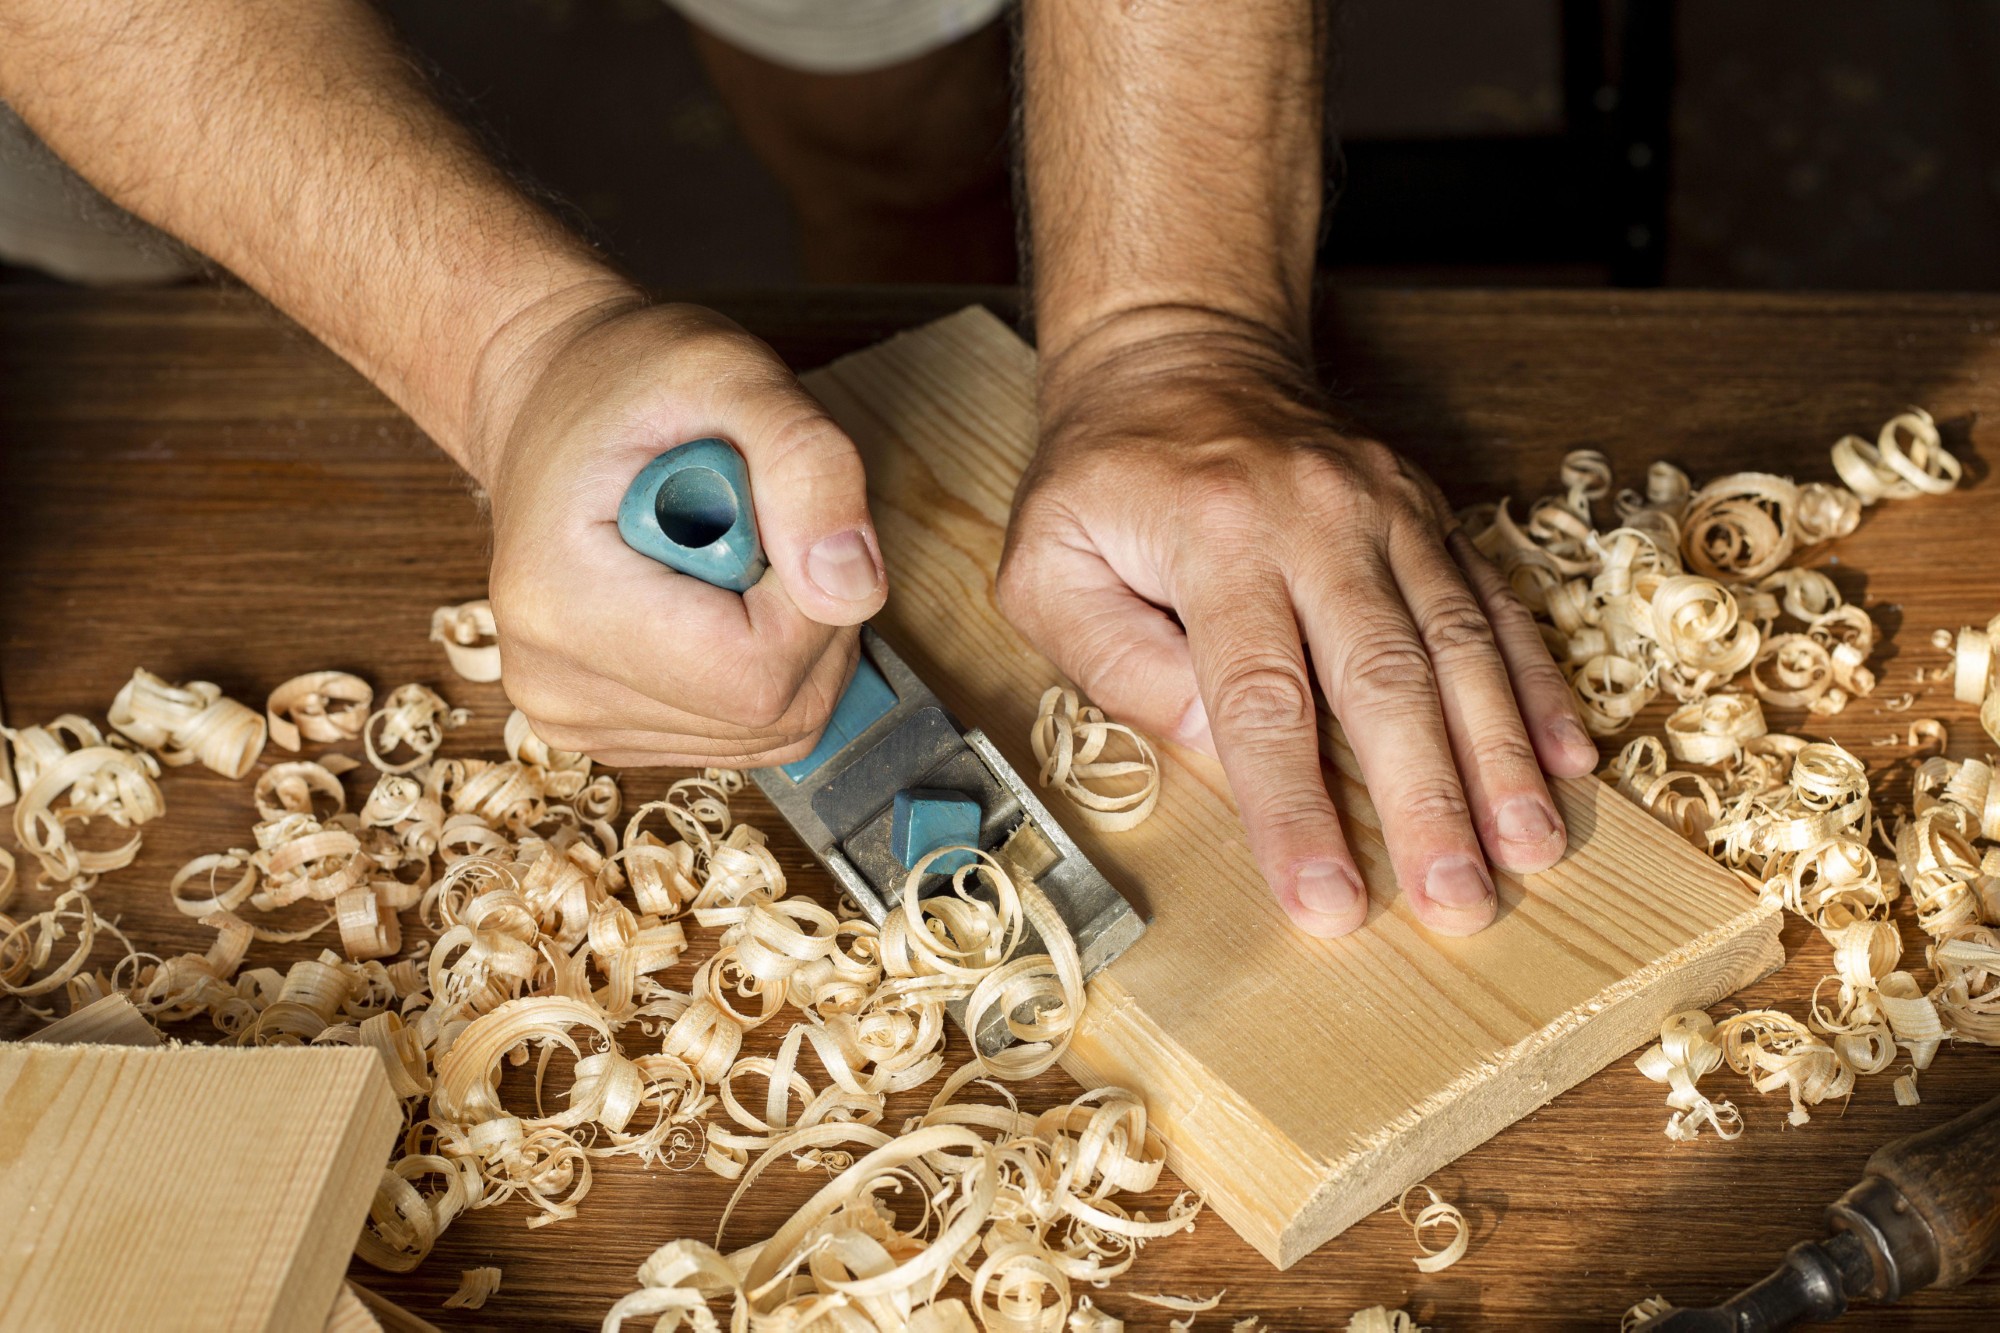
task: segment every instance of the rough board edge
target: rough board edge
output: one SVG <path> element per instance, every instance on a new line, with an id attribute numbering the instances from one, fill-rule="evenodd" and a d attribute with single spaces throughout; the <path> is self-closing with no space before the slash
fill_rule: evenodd
<path id="1" fill-rule="evenodd" d="M 1290 1266 L 1407 1188 L 1630 1051 L 1654 1039 L 1665 1016 L 1684 1008 L 1704 1007 L 1772 973 L 1784 963 L 1778 913 L 1754 906 L 1572 1009 L 1497 1058 L 1484 1064 L 1381 1133 L 1381 1143 L 1332 1161 L 1315 1159 L 1234 1091 L 1218 1097 L 1214 1080 L 1196 1075 L 1192 1058 L 1153 1024 L 1107 972 L 1093 982 L 1089 1008 L 1062 1066 L 1087 1087 L 1130 1082 L 1132 1071 L 1149 1070 L 1149 1114 L 1167 1144 L 1167 1164 L 1236 1232 L 1281 1270 Z M 1282 1181 L 1314 1181 L 1305 1196 L 1284 1190 Z M 1190 1071 L 1186 1079 L 1158 1076 L 1177 1067 Z"/>

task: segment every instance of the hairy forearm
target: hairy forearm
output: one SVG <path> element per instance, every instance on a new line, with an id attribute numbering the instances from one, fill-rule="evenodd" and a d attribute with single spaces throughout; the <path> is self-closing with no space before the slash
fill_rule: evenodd
<path id="1" fill-rule="evenodd" d="M 381 21 L 363 0 L 0 0 L 0 94 L 51 147 L 114 200 L 230 269 L 361 370 L 475 475 L 490 424 L 508 417 L 538 346 L 553 328 L 631 293 L 594 253 L 530 200 L 484 157 L 470 135 L 440 109 Z"/>
<path id="2" fill-rule="evenodd" d="M 1038 337 L 1048 363 L 1104 342 L 1208 329 L 1267 340 L 1302 359 L 1307 346 L 1311 283 L 1321 201 L 1322 5 L 1315 0 L 1242 0 L 1226 5 L 1187 0 L 1028 0 L 1024 7 L 1025 147 Z"/>

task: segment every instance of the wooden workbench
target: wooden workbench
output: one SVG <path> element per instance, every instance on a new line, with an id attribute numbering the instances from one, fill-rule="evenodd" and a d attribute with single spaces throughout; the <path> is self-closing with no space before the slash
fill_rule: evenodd
<path id="1" fill-rule="evenodd" d="M 453 466 L 338 360 L 245 297 L 206 291 L 119 295 L 0 291 L 0 699 L 16 724 L 72 710 L 98 716 L 136 664 L 174 679 L 209 678 L 248 702 L 298 670 L 344 666 L 386 688 L 426 679 L 478 715 L 446 751 L 493 750 L 507 709 L 497 688 L 458 681 L 425 637 L 431 607 L 483 594 L 488 546 L 477 504 Z M 2000 446 L 2000 298 L 1794 298 L 1609 293 L 1354 293 L 1328 303 L 1321 348 L 1351 415 L 1431 469 L 1457 502 L 1547 490 L 1562 451 L 1585 443 L 1606 449 L 1626 480 L 1663 454 L 1697 476 L 1748 466 L 1831 480 L 1825 446 L 1914 402 L 1933 409 L 1976 482 L 1963 493 L 1870 511 L 1861 531 L 1820 557 L 1893 638 L 1876 660 L 1886 698 L 1907 689 L 1912 667 L 1944 660 L 1927 645 L 1933 627 L 1983 621 L 2000 608 L 2000 488 L 1985 475 Z M 1219 1312 L 1286 1330 L 1337 1327 L 1360 1305 L 1402 1305 L 1435 1329 L 1607 1327 L 1639 1296 L 1714 1300 L 1762 1275 L 1792 1242 L 1817 1234 L 1820 1213 L 1884 1139 L 1952 1116 L 2000 1090 L 2000 1051 L 1946 1047 L 1922 1082 L 1922 1106 L 1896 1108 L 1885 1077 L 1866 1080 L 1848 1108 L 1824 1107 L 1803 1130 L 1785 1129 L 1781 1098 L 1761 1098 L 1724 1070 L 1709 1081 L 1743 1106 L 1750 1129 L 1738 1142 L 1668 1143 L 1661 1089 L 1621 1061 L 1432 1178 L 1472 1221 L 1472 1253 L 1444 1274 L 1417 1275 L 1408 1230 L 1392 1217 L 1367 1220 L 1291 1270 L 1279 1274 L 1214 1219 L 1145 1251 L 1129 1285 L 1139 1290 L 1229 1291 Z M 655 1244 L 684 1235 L 709 1238 L 729 1187 L 705 1174 L 646 1173 L 625 1161 L 600 1165 L 578 1220 L 530 1232 L 519 1204 L 467 1214 L 414 1275 L 355 1270 L 361 1282 L 445 1327 L 594 1328 Z M 95 894 L 143 948 L 205 947 L 207 936 L 166 904 L 165 879 L 188 856 L 242 843 L 251 821 L 248 785 L 181 768 L 165 778 L 168 816 L 145 829 L 145 853 Z M 960 291 L 723 302 L 801 368 L 954 309 L 977 295 Z M 1944 718 L 1957 756 L 1985 751 L 1970 711 L 1934 685 L 1909 715 L 1863 701 L 1823 729 L 1877 766 L 1902 754 L 1870 743 L 1918 715 Z M 1851 1328 L 1965 1329 L 2000 1316 L 2000 1276 L 1848 1321 Z M 1794 921 L 1785 933 L 1792 963 L 1740 999 L 1801 1011 L 1828 951 Z M 465 1266 L 502 1265 L 502 1291 L 477 1314 L 439 1309 Z M 730 1239 L 748 1241 L 816 1184 L 805 1175 L 751 1201 Z M 779 836 L 778 853 L 804 892 L 827 890 L 797 844 Z M 1051 1072 L 1026 1090 L 1036 1106 L 1074 1094 L 1065 1076 Z M 0 1036 L 20 1036 L 34 1021 L 0 1000 Z M 1140 1328 L 1164 1325 L 1114 1294 L 1104 1304 Z M 634 773 L 627 794 L 656 795 L 667 775 Z M 750 791 L 739 807 L 753 823 L 781 827 Z M 317 945 L 258 949 L 251 962 L 281 962 Z M 1921 965 L 1920 935 L 1909 926 L 1907 965 Z"/>

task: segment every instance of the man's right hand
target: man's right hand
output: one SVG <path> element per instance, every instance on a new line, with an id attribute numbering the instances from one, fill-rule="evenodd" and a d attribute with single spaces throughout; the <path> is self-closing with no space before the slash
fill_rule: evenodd
<path id="1" fill-rule="evenodd" d="M 491 496 L 495 546 L 490 585 L 508 695 L 546 742 L 618 766 L 762 766 L 808 754 L 855 668 L 859 625 L 883 606 L 887 583 L 867 506 L 862 465 L 854 445 L 767 346 L 716 313 L 690 306 L 654 306 L 593 313 L 542 339 L 538 371 L 513 363 L 508 372 L 534 374 L 533 384 L 507 421 L 493 422 L 473 444 L 468 462 Z M 673 571 L 625 546 L 615 522 L 623 491 L 649 460 L 679 443 L 710 436 L 730 441 L 747 459 L 755 517 L 771 567 L 759 583 L 740 596 Z"/>

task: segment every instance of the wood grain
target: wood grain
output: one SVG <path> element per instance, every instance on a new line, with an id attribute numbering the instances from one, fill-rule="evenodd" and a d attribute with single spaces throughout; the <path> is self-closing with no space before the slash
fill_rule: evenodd
<path id="1" fill-rule="evenodd" d="M 378 1056 L 355 1048 L 241 1050 L 216 1048 L 149 1049 L 33 1044 L 0 1045 L 0 1216 L 9 1219 L 0 1252 L 0 1328 L 319 1330 L 327 1319 L 401 1116 Z"/>
<path id="2" fill-rule="evenodd" d="M 303 669 L 345 665 L 382 686 L 427 679 L 476 715 L 449 752 L 495 750 L 507 708 L 499 689 L 453 680 L 427 634 L 430 608 L 479 595 L 487 573 L 486 526 L 462 478 L 396 411 L 328 353 L 247 298 L 202 290 L 152 294 L 0 292 L 0 684 L 10 720 L 101 712 L 136 664 L 179 678 L 212 678 L 247 700 Z M 1859 532 L 1815 557 L 1889 636 L 1875 660 L 1887 693 L 1906 689 L 1911 667 L 1943 661 L 1924 643 L 1933 627 L 1982 621 L 1996 610 L 2000 495 L 1986 475 L 2000 438 L 2000 297 L 1729 297 L 1699 293 L 1364 293 L 1333 296 L 1319 332 L 1331 379 L 1349 416 L 1430 468 L 1456 504 L 1548 489 L 1566 448 L 1597 445 L 1629 479 L 1664 454 L 1701 476 L 1750 467 L 1830 479 L 1825 446 L 1916 401 L 1935 411 L 1976 482 L 1956 495 L 1870 511 Z M 1763 1276 L 1888 1140 L 1949 1119 L 2000 1091 L 2000 1051 L 1946 1048 L 1922 1080 L 1923 1105 L 1900 1109 L 1881 1078 L 1797 1131 L 1783 1127 L 1784 1103 L 1729 1084 L 1751 1123 L 1737 1142 L 1668 1143 L 1661 1089 L 1618 1061 L 1431 1178 L 1471 1219 L 1471 1253 L 1446 1273 L 1417 1275 L 1408 1228 L 1374 1215 L 1283 1273 L 1214 1219 L 1142 1253 L 1130 1279 L 1136 1290 L 1229 1292 L 1207 1329 L 1253 1313 L 1284 1333 L 1338 1327 L 1357 1307 L 1403 1306 L 1432 1329 L 1605 1329 L 1641 1295 L 1710 1302 Z M 647 1172 L 624 1160 L 600 1164 L 578 1220 L 530 1232 L 517 1204 L 464 1215 L 413 1274 L 354 1270 L 357 1281 L 448 1328 L 594 1329 L 654 1245 L 677 1236 L 710 1237 L 730 1187 L 701 1173 Z M 195 768 L 166 774 L 167 818 L 147 827 L 145 852 L 95 891 L 100 905 L 153 949 L 205 948 L 209 935 L 166 903 L 166 878 L 189 856 L 239 844 L 254 818 L 247 789 Z M 955 293 L 725 303 L 797 365 L 816 364 L 961 307 Z M 2000 1308 L 2000 1278 L 1989 1272 L 1967 1286 L 1848 1316 L 1842 1328 L 1945 1333 L 1991 1324 Z M 1831 959 L 1815 931 L 1786 924 L 1787 967 L 1736 1000 L 1801 1009 Z M 1859 704 L 1814 730 L 1854 747 L 1893 794 L 1903 755 L 1868 743 L 1897 715 Z M 805 1174 L 748 1198 L 731 1236 L 764 1234 L 818 1182 Z M 478 1313 L 441 1309 L 463 1267 L 503 1265 L 506 1286 Z M 1926 685 L 1917 711 L 1948 722 L 1955 756 L 1983 752 L 1972 710 Z M 797 891 L 825 895 L 828 882 L 788 838 L 774 843 Z M 1074 1082 L 1054 1071 L 1020 1090 L 1029 1108 L 1075 1095 Z M 258 945 L 250 964 L 280 967 L 317 949 Z M 0 1001 L 0 1035 L 26 1035 L 42 1021 Z M 625 774 L 627 798 L 657 796 L 672 773 Z M 1145 1329 L 1163 1321 L 1113 1294 L 1104 1303 Z M 772 829 L 775 815 L 746 792 L 742 815 Z M 1910 962 L 1921 964 L 1921 935 L 1909 928 Z"/>
<path id="3" fill-rule="evenodd" d="M 1317 941 L 1292 928 L 1257 871 L 1218 763 L 1166 744 L 1157 814 L 1133 832 L 1104 835 L 1067 820 L 1084 851 L 1153 915 L 1147 934 L 1097 980 L 1066 1066 L 1089 1086 L 1112 1082 L 1140 1091 L 1168 1144 L 1170 1166 L 1259 1251 L 1284 1268 L 1407 1188 L 1636 1045 L 1655 1039 L 1667 1014 L 1727 996 L 1782 964 L 1777 922 L 1727 873 L 1592 777 L 1556 785 L 1572 847 L 1556 868 L 1532 877 L 1497 875 L 1502 908 L 1495 924 L 1471 939 L 1447 940 L 1420 929 L 1396 881 L 1352 753 L 1329 718 L 1325 739 L 1337 802 L 1372 898 L 1368 924 L 1342 941 Z M 973 307 L 805 377 L 861 447 L 892 594 L 876 625 L 963 720 L 984 728 L 1020 771 L 1035 771 L 1028 743 L 1036 700 L 1060 675 L 1000 615 L 994 587 L 1012 496 L 1034 450 L 1033 353 L 988 311 Z"/>
<path id="4" fill-rule="evenodd" d="M 71 1012 L 34 1033 L 33 1041 L 46 1044 L 88 1044 L 157 1047 L 163 1043 L 158 1029 L 121 993 L 113 993 Z"/>

